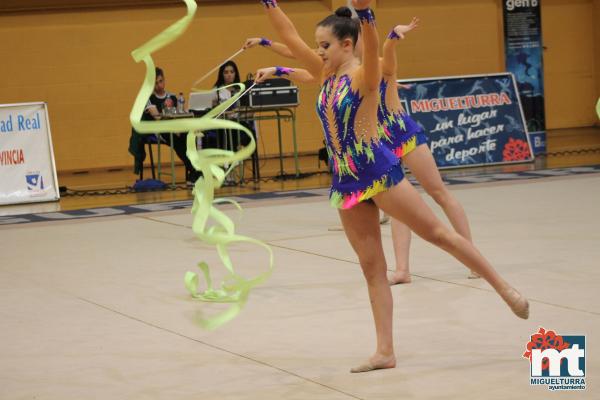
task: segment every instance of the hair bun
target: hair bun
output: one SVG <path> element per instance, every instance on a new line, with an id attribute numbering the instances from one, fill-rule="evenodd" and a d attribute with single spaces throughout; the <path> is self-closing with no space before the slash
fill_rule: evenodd
<path id="1" fill-rule="evenodd" d="M 335 15 L 339 17 L 346 18 L 352 18 L 352 12 L 350 9 L 350 8 L 344 6 L 339 8 L 335 11 Z"/>

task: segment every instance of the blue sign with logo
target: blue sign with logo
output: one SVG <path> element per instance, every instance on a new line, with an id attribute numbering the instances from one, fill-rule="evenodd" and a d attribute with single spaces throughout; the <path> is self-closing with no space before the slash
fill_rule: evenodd
<path id="1" fill-rule="evenodd" d="M 540 328 L 538 332 L 531 336 L 526 346 L 526 350 L 522 357 L 530 359 L 530 385 L 535 386 L 546 386 L 550 391 L 565 390 L 586 390 L 586 337 L 582 335 L 561 335 L 553 331 Z"/>
<path id="2" fill-rule="evenodd" d="M 546 151 L 546 145 L 543 64 L 542 28 L 541 19 L 540 0 L 503 0 L 504 33 L 506 70 L 514 74 L 517 82 L 528 129 L 531 135 L 534 153 L 538 154 Z"/>
<path id="3" fill-rule="evenodd" d="M 401 81 L 402 86 L 399 93 L 406 111 L 420 124 L 428 138 L 428 144 L 439 168 L 488 165 L 532 161 L 533 157 L 513 76 L 509 74 L 428 79 L 412 81 Z"/>

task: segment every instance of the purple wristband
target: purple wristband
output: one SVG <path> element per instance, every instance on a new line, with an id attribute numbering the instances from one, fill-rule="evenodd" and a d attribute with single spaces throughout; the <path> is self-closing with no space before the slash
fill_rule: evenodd
<path id="1" fill-rule="evenodd" d="M 388 39 L 392 39 L 392 40 L 396 39 L 400 39 L 400 37 L 395 31 L 395 29 L 392 29 L 388 36 Z"/>
<path id="2" fill-rule="evenodd" d="M 261 38 L 259 45 L 265 47 L 270 47 L 272 45 L 272 41 L 266 38 Z"/>
<path id="3" fill-rule="evenodd" d="M 280 77 L 285 76 L 283 75 L 288 75 L 292 72 L 294 72 L 295 71 L 291 68 L 281 67 L 276 67 L 276 69 L 275 76 Z"/>
<path id="4" fill-rule="evenodd" d="M 361 23 L 368 23 L 372 25 L 375 25 L 375 16 L 373 12 L 370 8 L 366 8 L 368 9 L 359 10 L 355 10 L 358 16 Z"/>
<path id="5" fill-rule="evenodd" d="M 277 6 L 277 0 L 261 0 L 261 3 L 267 8 L 276 8 Z"/>

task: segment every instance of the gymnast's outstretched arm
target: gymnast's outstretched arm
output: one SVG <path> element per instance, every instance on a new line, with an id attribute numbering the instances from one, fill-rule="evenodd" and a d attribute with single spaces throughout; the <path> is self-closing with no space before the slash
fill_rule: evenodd
<path id="1" fill-rule="evenodd" d="M 315 53 L 313 49 L 304 42 L 298 33 L 293 23 L 282 10 L 278 6 L 276 0 L 260 0 L 265 7 L 265 10 L 272 25 L 274 27 L 283 43 L 288 47 L 294 57 L 302 63 L 313 77 L 318 77 L 322 74 L 323 62 L 321 58 Z"/>
<path id="2" fill-rule="evenodd" d="M 304 83 L 316 83 L 316 78 L 306 70 L 302 69 L 298 69 L 283 67 L 271 67 L 267 68 L 259 69 L 256 74 L 256 82 L 260 83 L 274 76 L 279 77 L 285 77 L 295 82 Z"/>
<path id="3" fill-rule="evenodd" d="M 400 39 L 404 39 L 406 33 L 418 27 L 419 19 L 414 17 L 409 25 L 398 25 L 393 28 L 383 46 L 383 51 L 382 72 L 384 76 L 395 76 L 397 72 L 397 61 L 396 46 Z"/>
<path id="4" fill-rule="evenodd" d="M 261 46 L 268 49 L 277 54 L 283 57 L 291 59 L 296 59 L 292 53 L 287 46 L 282 43 L 272 41 L 266 38 L 248 38 L 242 48 L 247 49 L 253 48 L 257 46 Z"/>

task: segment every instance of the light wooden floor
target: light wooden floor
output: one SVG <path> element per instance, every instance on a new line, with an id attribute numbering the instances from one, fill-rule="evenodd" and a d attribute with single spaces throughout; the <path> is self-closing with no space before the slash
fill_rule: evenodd
<path id="1" fill-rule="evenodd" d="M 598 399 L 600 362 L 599 262 L 600 224 L 600 173 L 529 181 L 455 187 L 453 191 L 468 213 L 475 242 L 501 274 L 531 299 L 531 319 L 524 321 L 515 317 L 484 280 L 467 280 L 467 270 L 449 256 L 415 236 L 411 248 L 412 284 L 394 287 L 394 338 L 398 368 L 358 375 L 349 373 L 349 368 L 362 362 L 374 351 L 375 337 L 366 286 L 355 257 L 343 233 L 326 229 L 340 222 L 324 196 L 299 200 L 255 200 L 243 215 L 224 209 L 236 222 L 237 232 L 267 242 L 275 253 L 275 271 L 266 283 L 254 289 L 239 317 L 215 331 L 202 330 L 195 322 L 199 317 L 223 310 L 222 306 L 194 301 L 183 287 L 184 274 L 202 260 L 210 263 L 218 283 L 224 272 L 214 249 L 193 237 L 189 209 L 76 220 L 0 226 L 0 399 L 83 399 L 352 400 L 429 400 L 477 400 Z M 530 337 L 541 327 L 563 335 L 587 335 L 586 362 L 588 389 L 583 392 L 550 392 L 547 388 L 530 386 L 530 362 L 522 356 Z M 266 268 L 265 250 L 251 246 L 230 246 L 236 272 L 250 279 Z M 394 268 L 389 226 L 381 227 L 388 264 Z M 439 217 L 441 211 L 425 196 Z"/>

